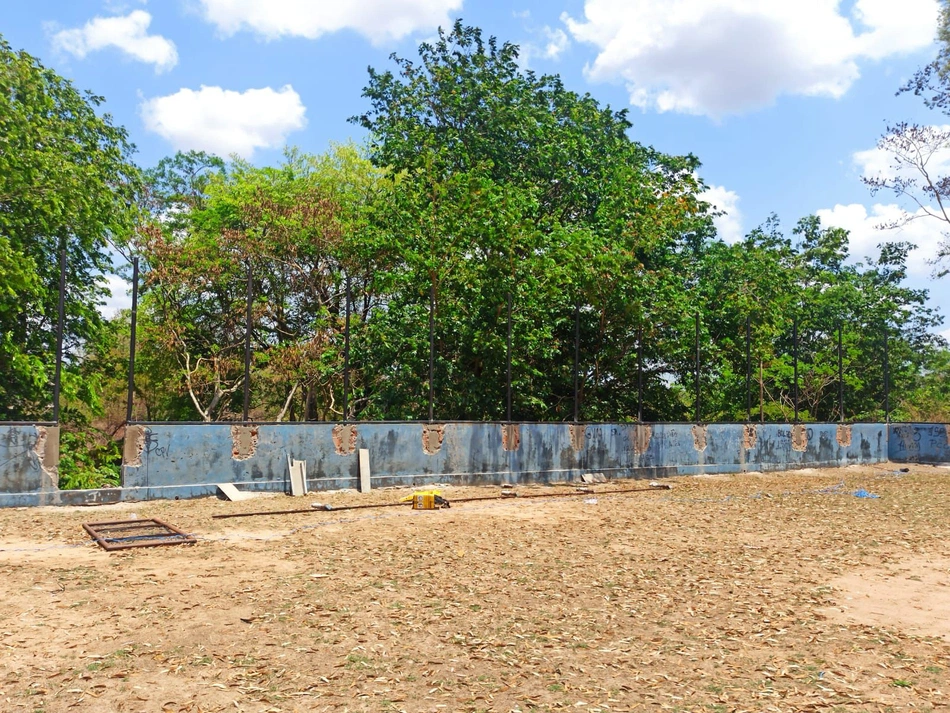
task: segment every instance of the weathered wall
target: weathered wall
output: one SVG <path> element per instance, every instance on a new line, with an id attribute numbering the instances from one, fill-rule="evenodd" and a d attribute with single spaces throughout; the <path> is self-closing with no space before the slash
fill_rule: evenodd
<path id="1" fill-rule="evenodd" d="M 950 444 L 948 444 L 948 431 L 950 431 L 950 424 L 894 424 L 890 427 L 889 442 L 889 459 L 896 462 L 921 463 L 950 463 Z"/>
<path id="2" fill-rule="evenodd" d="M 58 488 L 59 436 L 59 427 L 44 425 L 0 425 L 0 505 L 8 506 L 41 504 L 49 496 L 55 494 Z"/>
<path id="3" fill-rule="evenodd" d="M 369 449 L 374 487 L 436 483 L 550 482 L 570 479 L 582 472 L 601 472 L 609 477 L 648 478 L 687 474 L 768 470 L 881 462 L 887 459 L 886 430 L 883 424 L 811 424 L 802 426 L 721 424 L 694 426 L 689 424 L 611 425 L 460 423 L 435 424 L 330 424 L 284 424 L 241 427 L 222 424 L 137 426 L 130 429 L 123 468 L 123 496 L 139 498 L 195 497 L 215 492 L 217 483 L 228 482 L 253 490 L 287 490 L 287 457 L 307 461 L 308 486 L 313 490 L 355 487 L 358 481 L 358 449 Z"/>
<path id="4" fill-rule="evenodd" d="M 287 490 L 287 457 L 306 461 L 310 490 L 357 487 L 360 449 L 369 449 L 373 487 L 435 483 L 551 482 L 571 479 L 584 472 L 600 472 L 611 478 L 652 478 L 677 475 L 836 466 L 882 462 L 888 459 L 888 427 L 882 424 L 809 424 L 805 425 L 679 424 L 512 424 L 487 423 L 293 424 L 240 426 L 227 424 L 154 424 L 129 427 L 124 448 L 123 487 L 88 491 L 57 491 L 58 428 L 39 426 L 0 426 L 0 506 L 95 503 L 162 498 L 186 498 L 215 494 L 217 483 L 230 482 L 245 490 Z M 895 460 L 950 461 L 945 426 L 891 426 L 891 458 Z M 918 449 L 909 455 L 912 442 Z"/>

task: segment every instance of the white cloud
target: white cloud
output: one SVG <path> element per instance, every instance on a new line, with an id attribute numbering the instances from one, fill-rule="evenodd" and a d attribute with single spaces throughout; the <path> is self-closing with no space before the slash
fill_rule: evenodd
<path id="1" fill-rule="evenodd" d="M 905 214 L 902 208 L 895 204 L 874 204 L 870 211 L 862 204 L 837 205 L 831 209 L 823 209 L 816 212 L 824 227 L 840 227 L 849 231 L 849 247 L 852 260 L 863 261 L 867 257 L 876 258 L 878 253 L 877 245 L 886 242 L 906 241 L 918 246 L 908 257 L 908 274 L 912 277 L 926 280 L 931 275 L 933 268 L 928 262 L 936 256 L 938 244 L 943 240 L 943 229 L 948 226 L 917 211 L 913 220 L 899 228 L 883 229 L 879 226 L 896 222 Z"/>
<path id="2" fill-rule="evenodd" d="M 623 81 L 629 90 L 631 103 L 639 107 L 717 117 L 767 106 L 782 94 L 841 97 L 859 76 L 859 60 L 875 60 L 928 47 L 934 39 L 939 0 L 857 0 L 850 16 L 841 15 L 839 0 L 603 0 L 586 0 L 583 21 L 562 14 L 562 19 L 576 40 L 593 44 L 600 52 L 585 72 L 592 81 Z"/>
<path id="3" fill-rule="evenodd" d="M 569 39 L 566 33 L 560 29 L 555 29 L 545 26 L 542 31 L 546 38 L 546 42 L 544 46 L 542 54 L 546 59 L 555 60 L 566 50 L 569 45 Z"/>
<path id="4" fill-rule="evenodd" d="M 739 199 L 738 194 L 721 186 L 711 186 L 697 197 L 711 204 L 715 210 L 724 212 L 723 214 L 713 219 L 717 234 L 721 239 L 730 244 L 736 243 L 742 240 L 744 236 L 742 224 L 742 214 L 738 207 Z"/>
<path id="5" fill-rule="evenodd" d="M 284 36 L 298 36 L 314 40 L 324 34 L 349 29 L 361 34 L 377 44 L 400 39 L 413 32 L 433 29 L 451 22 L 450 14 L 461 9 L 463 0 L 341 0 L 334 2 L 307 0 L 200 0 L 205 18 L 227 36 L 247 28 L 267 39 L 274 39 Z"/>
<path id="6" fill-rule="evenodd" d="M 238 92 L 214 86 L 203 86 L 197 91 L 184 88 L 174 94 L 150 99 L 141 104 L 141 112 L 146 128 L 166 138 L 176 150 L 202 150 L 224 156 L 234 153 L 246 158 L 250 157 L 256 149 L 279 147 L 284 143 L 288 134 L 305 126 L 305 108 L 300 97 L 289 84 L 276 91 L 269 87 Z"/>
<path id="7" fill-rule="evenodd" d="M 852 13 L 858 24 L 869 30 L 857 35 L 858 52 L 863 56 L 875 59 L 880 59 L 895 53 L 911 52 L 926 46 L 932 41 L 935 35 L 937 3 L 930 0 L 904 0 L 900 3 L 893 0 L 857 0 Z"/>
<path id="8" fill-rule="evenodd" d="M 531 35 L 533 39 L 519 43 L 519 65 L 524 69 L 530 68 L 536 58 L 540 58 L 551 61 L 557 61 L 563 53 L 570 45 L 570 40 L 567 34 L 563 30 L 545 25 L 539 28 L 526 28 L 527 32 Z"/>
<path id="9" fill-rule="evenodd" d="M 83 27 L 58 31 L 52 37 L 52 43 L 55 49 L 71 54 L 76 57 L 82 59 L 90 53 L 112 47 L 116 48 L 136 60 L 154 65 L 157 72 L 170 69 L 177 64 L 178 58 L 175 44 L 161 35 L 149 35 L 147 31 L 152 19 L 150 14 L 142 10 L 136 10 L 127 15 L 103 18 L 97 17 L 86 23 Z"/>
<path id="10" fill-rule="evenodd" d="M 109 320 L 122 310 L 131 308 L 131 283 L 120 277 L 115 275 L 108 275 L 103 278 L 106 286 L 109 290 L 111 294 L 99 308 L 100 314 Z"/>

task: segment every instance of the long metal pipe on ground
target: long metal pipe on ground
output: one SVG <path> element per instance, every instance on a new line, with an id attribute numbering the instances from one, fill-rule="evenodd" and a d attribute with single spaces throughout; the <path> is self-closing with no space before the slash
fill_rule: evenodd
<path id="1" fill-rule="evenodd" d="M 395 503 L 368 504 L 333 507 L 329 509 L 313 508 L 222 514 L 212 516 L 212 519 L 225 519 L 261 516 L 328 512 L 337 512 L 354 510 L 373 509 L 406 506 L 411 506 L 411 502 L 397 502 Z M 517 500 L 556 497 L 587 496 L 594 496 L 648 492 L 666 490 L 670 488 L 651 488 L 638 488 L 570 493 L 549 493 L 508 496 L 504 495 L 466 498 L 453 500 L 452 503 L 462 503 L 501 500 Z"/>

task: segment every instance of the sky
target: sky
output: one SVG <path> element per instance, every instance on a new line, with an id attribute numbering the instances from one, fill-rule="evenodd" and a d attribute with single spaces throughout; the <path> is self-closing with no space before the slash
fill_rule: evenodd
<path id="1" fill-rule="evenodd" d="M 892 193 L 870 194 L 861 175 L 889 175 L 890 167 L 876 143 L 888 125 L 904 120 L 949 129 L 947 116 L 926 110 L 913 95 L 895 95 L 897 89 L 934 56 L 938 0 L 422 0 L 0 0 L 0 33 L 13 48 L 26 50 L 79 87 L 105 97 L 104 109 L 128 131 L 137 148 L 136 161 L 145 168 L 177 150 L 199 149 L 224 155 L 237 154 L 259 165 L 278 163 L 287 144 L 318 154 L 335 142 L 364 141 L 364 131 L 347 120 L 369 108 L 362 95 L 368 68 L 393 69 L 391 54 L 414 58 L 417 46 L 460 18 L 498 39 L 520 45 L 522 65 L 538 73 L 560 74 L 567 88 L 594 96 L 600 103 L 630 110 L 631 138 L 665 152 L 698 156 L 709 200 L 726 213 L 716 220 L 720 236 L 732 243 L 776 213 L 788 233 L 800 218 L 816 213 L 826 225 L 850 229 L 852 258 L 863 261 L 885 240 L 907 240 L 919 246 L 911 253 L 908 285 L 931 290 L 931 304 L 950 317 L 950 277 L 934 281 L 929 263 L 942 236 L 940 222 L 924 217 L 896 230 L 877 227 L 913 207 L 899 202 Z M 111 308 L 128 302 L 124 287 L 117 283 Z M 950 338 L 950 321 L 937 330 Z M 950 166 L 950 151 L 937 162 Z"/>

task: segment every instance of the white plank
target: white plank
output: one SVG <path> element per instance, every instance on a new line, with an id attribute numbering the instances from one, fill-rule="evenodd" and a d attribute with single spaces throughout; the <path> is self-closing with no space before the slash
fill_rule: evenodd
<path id="1" fill-rule="evenodd" d="M 307 493 L 306 476 L 306 461 L 298 460 L 292 460 L 288 454 L 287 458 L 290 477 L 291 495 L 295 497 L 303 496 Z"/>
<path id="2" fill-rule="evenodd" d="M 256 497 L 256 493 L 251 493 L 239 491 L 232 483 L 220 483 L 217 487 L 226 498 L 230 501 L 242 501 Z"/>
<path id="3" fill-rule="evenodd" d="M 369 492 L 371 489 L 371 476 L 369 456 L 369 449 L 359 449 L 359 472 L 360 492 Z"/>

